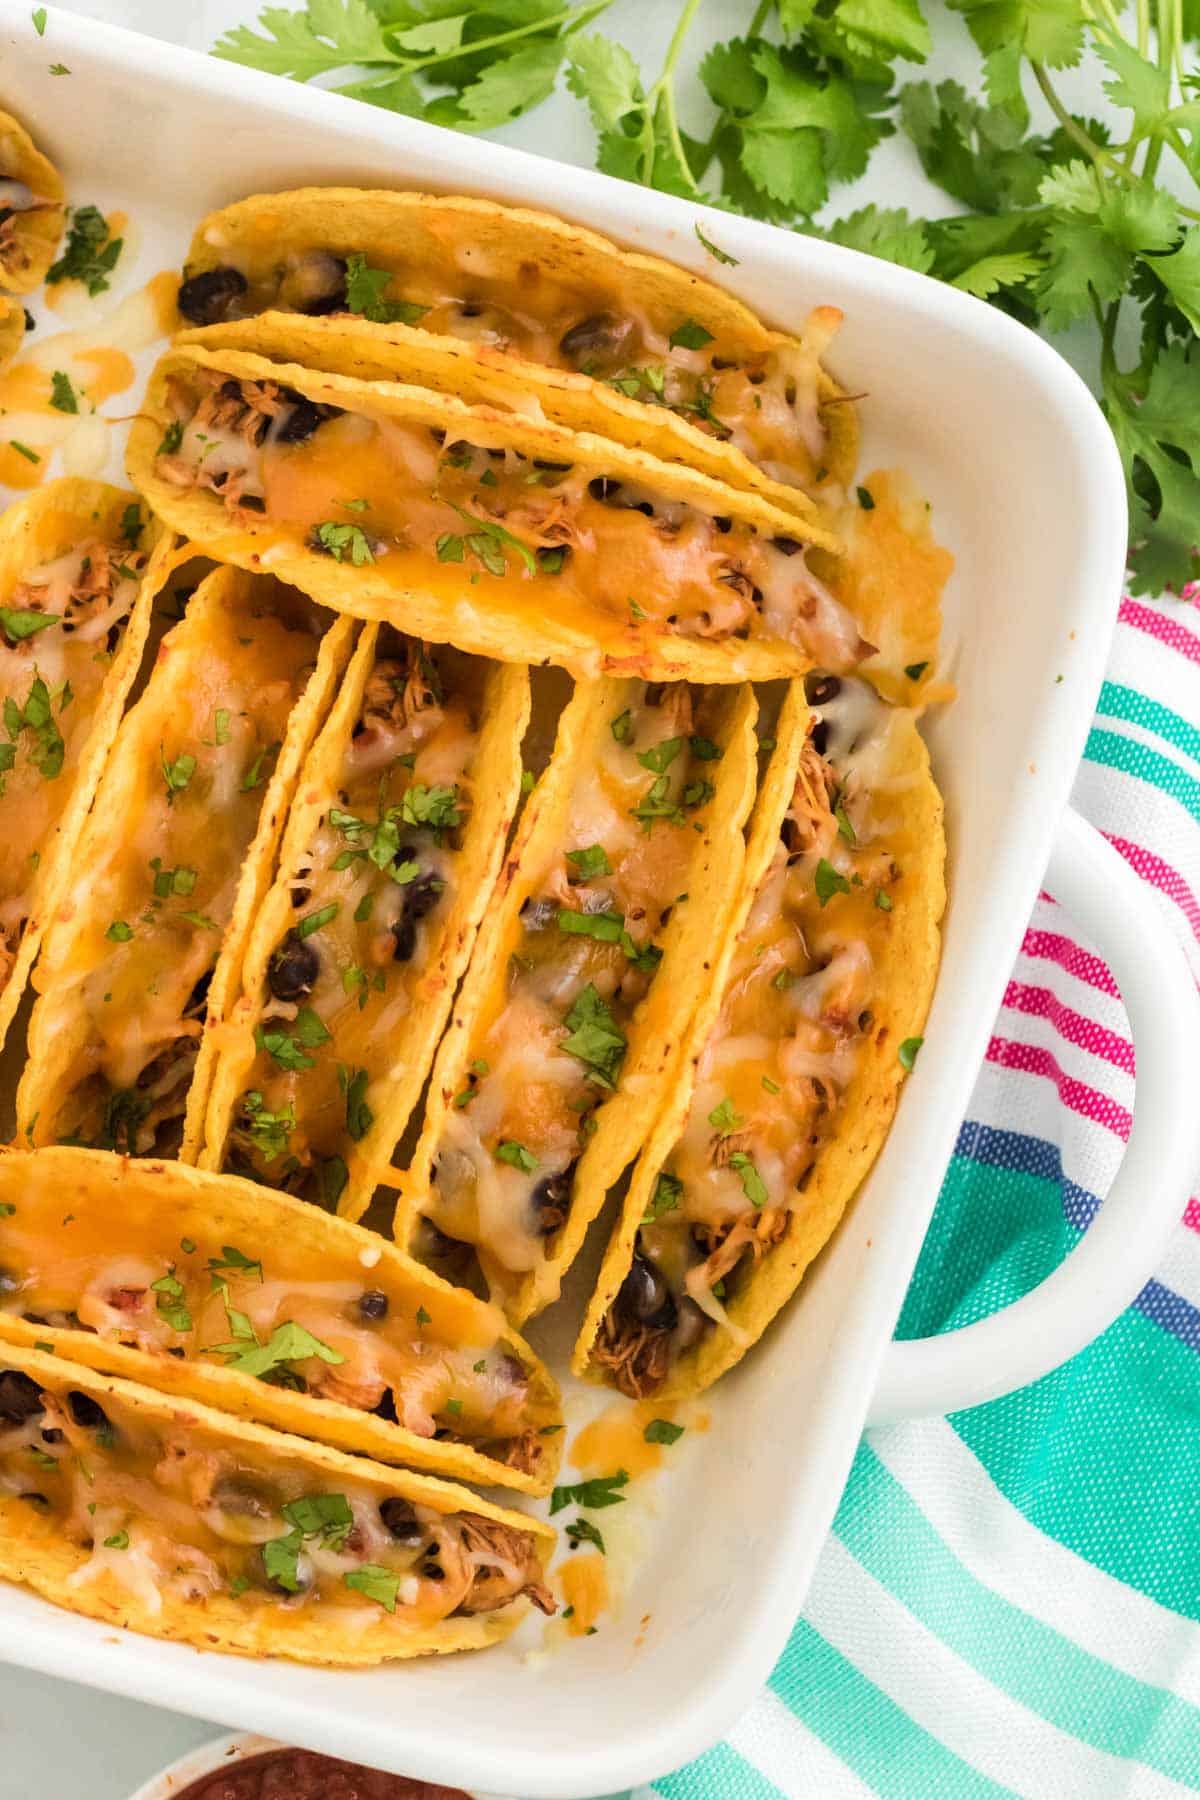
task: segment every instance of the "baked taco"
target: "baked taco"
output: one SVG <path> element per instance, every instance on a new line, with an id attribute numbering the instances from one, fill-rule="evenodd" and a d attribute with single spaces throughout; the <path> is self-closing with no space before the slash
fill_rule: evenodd
<path id="1" fill-rule="evenodd" d="M 134 1153 L 198 1155 L 218 1026 L 236 993 L 248 926 L 270 879 L 276 846 L 300 765 L 350 651 L 354 627 L 271 579 L 218 569 L 194 591 L 182 621 L 163 638 L 149 683 L 120 728 L 97 799 L 55 910 L 35 979 L 39 997 L 29 1029 L 29 1058 L 17 1095 L 18 1131 L 29 1145 L 71 1141 Z"/>
<path id="2" fill-rule="evenodd" d="M 64 223 L 64 187 L 58 172 L 35 145 L 27 132 L 10 114 L 0 111 L 0 289 L 21 295 L 41 286 L 53 261 Z"/>
<path id="3" fill-rule="evenodd" d="M 272 310 L 253 319 L 181 332 L 174 342 L 217 352 L 230 348 L 361 380 L 396 381 L 454 395 L 466 403 L 544 419 L 573 431 L 589 431 L 637 451 L 694 468 L 727 485 L 759 493 L 776 506 L 810 520 L 817 516 L 816 504 L 800 489 L 772 480 L 722 437 L 700 428 L 681 414 L 631 398 L 626 390 L 565 369 L 548 368 L 494 348 L 479 346 L 401 323 L 371 323 L 351 314 L 312 318 Z"/>
<path id="4" fill-rule="evenodd" d="M 817 308 L 799 339 L 769 328 L 725 290 L 664 260 L 621 249 L 603 237 L 550 215 L 477 198 L 388 191 L 312 188 L 242 200 L 202 220 L 193 240 L 178 297 L 180 313 L 194 326 L 249 319 L 271 309 L 310 317 L 355 314 L 367 337 L 386 338 L 384 327 L 396 324 L 433 341 L 455 340 L 494 371 L 527 369 L 527 381 L 546 411 L 590 390 L 594 429 L 669 459 L 705 437 L 735 485 L 755 485 L 755 464 L 771 482 L 816 492 L 848 482 L 856 459 L 854 407 L 820 365 L 841 320 L 837 308 Z M 684 455 L 698 466 L 702 448 Z"/>
<path id="5" fill-rule="evenodd" d="M 209 1106 L 202 1166 L 234 1169 L 357 1219 L 365 1211 L 420 1094 L 500 865 L 508 830 L 520 802 L 521 747 L 530 705 L 528 671 L 425 645 L 373 624 L 363 632 L 334 707 L 306 761 L 285 834 L 278 875 L 253 925 L 244 965 L 243 997 L 222 1040 Z"/>
<path id="6" fill-rule="evenodd" d="M 372 1233 L 236 1178 L 213 1176 L 177 1163 L 129 1160 L 92 1150 L 64 1147 L 0 1155 L 0 1337 L 28 1345 L 47 1342 L 66 1358 L 174 1395 L 356 1452 L 463 1479 L 545 1493 L 554 1479 L 560 1445 L 561 1412 L 554 1380 L 493 1306 L 448 1285 Z"/>
<path id="7" fill-rule="evenodd" d="M 422 1135 L 403 1183 L 395 1236 L 420 1258 L 458 1281 L 481 1280 L 517 1323 L 550 1304 L 609 1188 L 632 1158 L 662 1104 L 692 1012 L 709 977 L 723 920 L 738 891 L 744 847 L 742 829 L 755 792 L 755 702 L 752 692 L 605 680 L 579 689 L 561 717 L 555 752 L 528 805 L 432 1073 Z"/>
<path id="8" fill-rule="evenodd" d="M 78 840 L 143 652 L 154 594 L 168 570 L 171 542 L 130 493 L 98 482 L 69 479 L 51 482 L 6 512 L 0 524 L 0 1017 L 0 1043 L 12 1021 L 50 918 L 77 864 Z"/>
<path id="9" fill-rule="evenodd" d="M 639 1159 L 577 1344 L 574 1369 L 609 1381 L 631 1397 L 686 1395 L 710 1385 L 754 1343 L 799 1285 L 880 1150 L 923 1027 L 938 966 L 938 925 L 944 902 L 942 806 L 912 714 L 886 707 L 863 682 L 818 675 L 807 682 L 813 717 L 800 682 L 789 693 L 752 828 L 742 895 L 713 985 L 695 1014 L 682 1080 Z"/>
<path id="10" fill-rule="evenodd" d="M 232 349 L 216 353 L 191 347 L 162 358 L 129 439 L 128 469 L 160 517 L 220 559 L 251 569 L 267 568 L 342 611 L 399 624 L 415 635 L 511 661 L 558 662 L 586 674 L 633 668 L 653 679 L 682 677 L 722 682 L 800 672 L 817 662 L 851 669 L 871 652 L 850 615 L 807 567 L 806 549 L 833 543 L 825 529 L 700 473 L 595 437 L 419 388 L 317 373 Z"/>
<path id="11" fill-rule="evenodd" d="M 526 1610 L 522 1598 L 552 1612 L 543 1570 L 555 1533 L 540 1521 L 498 1507 L 458 1485 L 317 1445 L 95 1372 L 50 1354 L 0 1342 L 0 1577 L 24 1584 L 61 1607 L 142 1633 L 217 1651 L 329 1665 L 354 1665 L 482 1647 L 505 1638 Z"/>
<path id="12" fill-rule="evenodd" d="M 26 318 L 23 306 L 17 301 L 0 296 L 0 371 L 13 360 L 21 346 L 26 328 Z"/>

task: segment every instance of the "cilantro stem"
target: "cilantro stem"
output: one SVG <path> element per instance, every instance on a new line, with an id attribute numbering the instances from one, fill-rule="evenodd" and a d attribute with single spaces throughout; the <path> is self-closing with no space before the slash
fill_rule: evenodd
<path id="1" fill-rule="evenodd" d="M 687 34 L 699 5 L 699 0 L 686 0 L 668 47 L 661 70 L 646 99 L 642 139 L 644 161 L 644 169 L 652 166 L 655 122 L 661 117 L 669 143 L 681 170 L 694 193 L 699 194 L 700 190 L 684 149 L 675 111 L 673 84 L 673 72 Z"/>
<path id="2" fill-rule="evenodd" d="M 1105 169 L 1136 186 L 1142 178 L 1124 164 L 1110 151 L 1096 143 L 1064 106 L 1053 87 L 1043 64 L 1032 60 L 1030 66 L 1041 90 L 1062 128 L 1079 146 L 1093 163 L 1101 177 Z"/>

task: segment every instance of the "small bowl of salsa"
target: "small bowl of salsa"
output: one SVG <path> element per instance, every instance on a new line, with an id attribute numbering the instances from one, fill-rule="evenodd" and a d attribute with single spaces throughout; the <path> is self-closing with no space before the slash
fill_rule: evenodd
<path id="1" fill-rule="evenodd" d="M 473 1796 L 461 1789 L 383 1772 L 282 1744 L 256 1735 L 226 1736 L 189 1753 L 138 1789 L 130 1800 L 488 1800 L 484 1795 Z"/>

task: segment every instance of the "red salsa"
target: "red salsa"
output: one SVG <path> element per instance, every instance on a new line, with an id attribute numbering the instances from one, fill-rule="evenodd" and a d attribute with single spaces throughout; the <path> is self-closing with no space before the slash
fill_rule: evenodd
<path id="1" fill-rule="evenodd" d="M 176 1800 L 471 1800 L 462 1790 L 373 1770 L 299 1749 L 283 1749 L 266 1752 L 234 1763 L 200 1778 L 180 1793 Z"/>

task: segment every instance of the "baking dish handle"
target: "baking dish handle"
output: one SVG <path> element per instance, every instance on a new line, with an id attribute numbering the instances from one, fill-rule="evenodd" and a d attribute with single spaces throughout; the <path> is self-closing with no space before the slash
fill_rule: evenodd
<path id="1" fill-rule="evenodd" d="M 1133 1121 L 1121 1167 L 1101 1208 L 1075 1248 L 1041 1284 L 997 1313 L 937 1336 L 890 1344 L 868 1415 L 868 1425 L 949 1412 L 982 1403 L 1039 1379 L 1082 1349 L 1127 1307 L 1151 1277 L 1171 1229 L 1181 1217 L 1200 1158 L 1200 1109 L 1196 1099 L 1195 1070 L 1200 1041 L 1200 999 L 1182 947 L 1149 890 L 1099 832 L 1070 810 L 1062 820 L 1044 885 L 1096 943 L 1114 975 L 1131 1025 L 1137 1065 Z"/>

